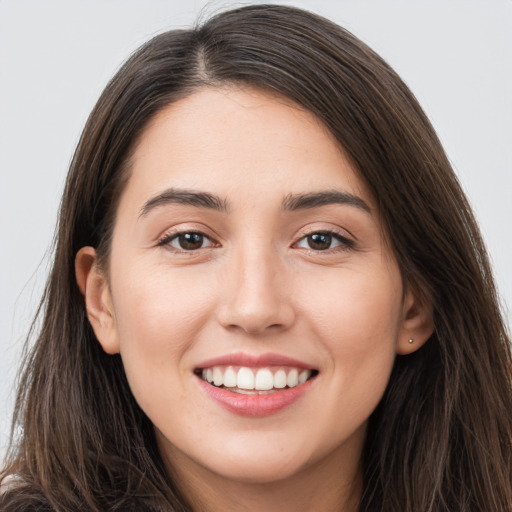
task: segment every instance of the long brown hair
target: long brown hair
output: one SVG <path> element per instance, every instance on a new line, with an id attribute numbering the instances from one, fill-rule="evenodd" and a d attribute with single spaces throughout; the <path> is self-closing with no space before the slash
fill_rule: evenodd
<path id="1" fill-rule="evenodd" d="M 148 122 L 160 109 L 201 87 L 234 82 L 279 93 L 314 113 L 326 125 L 346 151 L 376 199 L 405 281 L 433 302 L 435 331 L 429 341 L 412 355 L 398 356 L 384 398 L 370 418 L 364 456 L 364 490 L 359 511 L 401 512 L 512 511 L 512 366 L 510 343 L 500 312 L 486 252 L 471 210 L 430 123 L 407 87 L 382 59 L 350 33 L 323 18 L 292 7 L 259 4 L 222 13 L 194 29 L 169 31 L 150 40 L 125 63 L 103 92 L 88 121 L 71 164 L 60 213 L 54 262 L 41 305 L 42 328 L 27 358 L 19 388 L 13 426 L 13 439 L 6 466 L 0 476 L 16 475 L 10 488 L 0 498 L 1 510 L 124 510 L 190 510 L 162 467 L 151 424 L 131 395 L 119 355 L 104 354 L 93 333 L 75 280 L 74 259 L 80 247 L 95 246 L 102 258 L 107 259 L 118 200 L 129 175 L 130 153 Z"/>

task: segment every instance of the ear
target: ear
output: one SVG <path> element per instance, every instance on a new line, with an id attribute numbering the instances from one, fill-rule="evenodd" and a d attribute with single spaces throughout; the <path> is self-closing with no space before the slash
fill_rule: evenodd
<path id="1" fill-rule="evenodd" d="M 426 343 L 434 331 L 433 312 L 432 301 L 424 295 L 408 287 L 404 295 L 402 314 L 402 323 L 397 344 L 397 353 L 403 355 L 410 354 L 418 349 Z"/>
<path id="2" fill-rule="evenodd" d="M 110 354 L 118 354 L 120 350 L 113 307 L 109 285 L 106 277 L 99 267 L 95 249 L 91 247 L 83 247 L 77 254 L 75 260 L 75 271 L 77 283 L 84 298 L 88 318 L 98 340 L 106 353 Z"/>

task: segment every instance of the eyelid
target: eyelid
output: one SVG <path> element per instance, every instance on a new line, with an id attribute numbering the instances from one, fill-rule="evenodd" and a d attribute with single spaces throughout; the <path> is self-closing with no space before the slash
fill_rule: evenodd
<path id="1" fill-rule="evenodd" d="M 202 250 L 220 246 L 219 242 L 211 234 L 207 234 L 208 229 L 202 228 L 195 226 L 185 226 L 181 224 L 163 232 L 163 234 L 158 237 L 156 244 L 157 247 L 163 247 L 172 252 L 190 255 Z M 171 246 L 170 242 L 179 236 L 188 233 L 195 233 L 200 235 L 209 240 L 212 243 L 206 247 L 202 247 L 195 250 L 189 250 L 181 249 Z"/>
<path id="2" fill-rule="evenodd" d="M 174 250 L 186 252 L 192 252 L 211 247 L 215 245 L 211 239 L 206 235 L 202 233 L 196 232 L 186 232 L 177 234 L 168 238 L 167 244 L 173 248 Z M 200 235 L 203 246 L 196 248 L 198 249 L 184 249 L 178 246 L 173 245 L 173 242 L 180 241 L 180 237 L 187 234 Z M 207 241 L 208 245 L 203 244 Z"/>
<path id="3" fill-rule="evenodd" d="M 342 230 L 331 227 L 327 228 L 318 227 L 314 226 L 302 231 L 298 236 L 292 246 L 297 248 L 297 244 L 309 236 L 316 234 L 326 234 L 331 236 L 339 242 L 338 246 L 323 250 L 317 250 L 310 248 L 301 248 L 301 249 L 319 254 L 328 254 L 332 252 L 347 250 L 356 248 L 356 243 L 354 239 L 347 236 L 347 232 Z"/>

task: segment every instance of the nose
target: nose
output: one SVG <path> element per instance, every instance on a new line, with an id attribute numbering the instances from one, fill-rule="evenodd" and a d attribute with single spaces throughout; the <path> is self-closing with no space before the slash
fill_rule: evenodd
<path id="1" fill-rule="evenodd" d="M 268 250 L 256 250 L 249 248 L 236 254 L 227 269 L 227 276 L 221 286 L 224 290 L 223 299 L 218 310 L 218 321 L 224 327 L 232 330 L 237 329 L 250 334 L 260 334 L 284 330 L 290 327 L 295 322 L 295 311 L 292 303 L 291 290 L 287 279 L 285 270 L 276 253 L 269 248 Z"/>

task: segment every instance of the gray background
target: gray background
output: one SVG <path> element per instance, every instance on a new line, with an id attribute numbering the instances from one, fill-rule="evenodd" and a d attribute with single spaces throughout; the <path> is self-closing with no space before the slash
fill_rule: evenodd
<path id="1" fill-rule="evenodd" d="M 44 284 L 48 268 L 48 253 L 64 178 L 75 145 L 88 114 L 109 78 L 128 54 L 151 36 L 166 29 L 191 25 L 198 16 L 250 2 L 130 0 L 45 0 L 0 0 L 0 459 L 6 445 L 13 402 L 13 388 L 22 345 Z M 512 0 L 333 0 L 277 2 L 306 8 L 327 16 L 353 32 L 380 53 L 397 71 L 411 88 L 434 124 L 475 210 L 490 251 L 503 301 L 512 307 L 512 144 L 511 140 L 512 100 Z M 506 311 L 510 326 L 512 315 Z"/>

